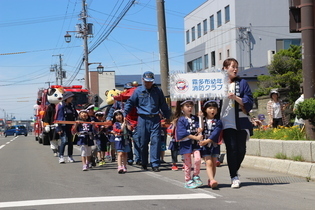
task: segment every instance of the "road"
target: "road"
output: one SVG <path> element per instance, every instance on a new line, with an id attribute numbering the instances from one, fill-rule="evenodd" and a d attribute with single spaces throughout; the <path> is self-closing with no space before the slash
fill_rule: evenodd
<path id="1" fill-rule="evenodd" d="M 0 183 L 0 209 L 78 209 L 173 209 L 231 209 L 235 210 L 252 209 L 258 210 L 263 209 L 293 209 L 314 209 L 315 203 L 315 183 L 296 177 L 248 168 L 240 168 L 242 185 L 241 189 L 231 189 L 227 166 L 223 165 L 217 169 L 217 180 L 219 184 L 219 190 L 212 190 L 205 185 L 198 189 L 187 189 L 183 187 L 184 175 L 182 171 L 171 171 L 168 163 L 161 165 L 161 172 L 141 171 L 138 166 L 129 166 L 127 174 L 118 174 L 115 163 L 108 163 L 103 167 L 98 167 L 83 173 L 78 147 L 75 146 L 74 153 L 75 163 L 58 164 L 58 157 L 53 157 L 53 153 L 48 146 L 44 146 L 35 141 L 35 136 L 6 137 L 0 136 L 0 166 L 1 170 Z M 207 179 L 205 169 L 202 165 L 201 178 L 206 185 Z M 167 152 L 165 160 L 169 163 L 170 157 Z"/>

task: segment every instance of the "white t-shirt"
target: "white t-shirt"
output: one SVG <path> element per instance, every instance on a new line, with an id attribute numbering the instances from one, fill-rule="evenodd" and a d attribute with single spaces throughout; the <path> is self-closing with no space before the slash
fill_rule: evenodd
<path id="1" fill-rule="evenodd" d="M 273 118 L 277 119 L 282 118 L 281 107 L 279 102 L 275 102 L 277 103 L 273 103 L 273 107 L 274 113 L 273 114 Z"/>
<path id="2" fill-rule="evenodd" d="M 296 109 L 298 104 L 304 101 L 304 94 L 303 94 L 295 101 L 294 105 L 294 109 Z M 298 119 L 296 116 L 295 121 L 295 123 L 304 124 L 305 123 L 303 119 L 301 118 Z"/>

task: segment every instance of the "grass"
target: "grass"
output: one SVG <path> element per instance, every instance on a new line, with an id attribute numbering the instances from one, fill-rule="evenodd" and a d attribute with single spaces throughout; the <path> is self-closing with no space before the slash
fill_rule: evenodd
<path id="1" fill-rule="evenodd" d="M 289 157 L 286 155 L 282 153 L 277 153 L 275 156 L 275 158 L 280 159 L 286 159 L 296 161 L 304 162 L 306 160 L 300 155 Z"/>

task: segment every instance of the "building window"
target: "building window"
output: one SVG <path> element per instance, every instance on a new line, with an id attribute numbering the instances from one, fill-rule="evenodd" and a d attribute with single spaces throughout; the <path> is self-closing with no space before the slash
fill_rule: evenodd
<path id="1" fill-rule="evenodd" d="M 216 64 L 215 59 L 215 51 L 212 51 L 211 54 L 211 67 L 215 67 Z"/>
<path id="2" fill-rule="evenodd" d="M 187 69 L 191 72 L 197 72 L 201 70 L 202 70 L 202 58 L 200 57 L 192 61 L 188 62 L 188 68 L 190 69 Z"/>
<path id="3" fill-rule="evenodd" d="M 217 27 L 220 27 L 222 24 L 221 14 L 221 10 L 217 12 Z"/>
<path id="4" fill-rule="evenodd" d="M 201 32 L 202 34 L 201 29 L 201 23 L 197 24 L 197 33 L 199 39 L 201 36 Z"/>
<path id="5" fill-rule="evenodd" d="M 206 18 L 203 22 L 203 33 L 206 34 L 207 34 L 207 23 L 208 25 L 207 20 Z"/>
<path id="6" fill-rule="evenodd" d="M 231 57 L 230 56 L 230 52 L 228 48 L 227 53 L 227 58 Z"/>
<path id="7" fill-rule="evenodd" d="M 195 27 L 192 27 L 191 32 L 192 41 L 196 40 L 195 39 Z"/>
<path id="8" fill-rule="evenodd" d="M 204 67 L 206 70 L 209 66 L 209 64 L 208 60 L 209 62 L 208 58 L 208 54 L 204 55 Z"/>
<path id="9" fill-rule="evenodd" d="M 211 16 L 210 17 L 210 31 L 214 30 L 214 15 L 213 15 Z"/>
<path id="10" fill-rule="evenodd" d="M 188 29 L 186 32 L 186 44 L 189 44 L 190 40 L 190 33 Z"/>
<path id="11" fill-rule="evenodd" d="M 277 39 L 276 42 L 276 50 L 277 52 L 282 49 L 289 49 L 290 47 L 290 45 L 295 45 L 300 46 L 301 44 L 301 39 Z"/>
<path id="12" fill-rule="evenodd" d="M 225 23 L 226 23 L 230 21 L 230 9 L 229 5 L 225 7 Z"/>

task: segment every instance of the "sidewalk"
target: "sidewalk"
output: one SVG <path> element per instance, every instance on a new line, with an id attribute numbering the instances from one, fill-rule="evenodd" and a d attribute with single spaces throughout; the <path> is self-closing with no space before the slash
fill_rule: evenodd
<path id="1" fill-rule="evenodd" d="M 259 147 L 260 152 L 258 154 L 256 150 L 258 148 L 253 146 L 249 144 L 257 144 L 257 141 L 251 139 L 247 145 L 247 153 L 242 164 L 242 167 L 252 168 L 264 170 L 272 172 L 278 172 L 290 175 L 302 177 L 313 180 L 315 181 L 315 163 L 310 162 L 301 162 L 297 161 L 289 160 L 278 159 L 270 157 L 265 157 L 254 155 L 255 154 L 261 155 L 261 153 L 265 154 L 266 152 L 270 153 L 271 147 Z M 221 154 L 225 154 L 225 146 L 224 143 L 221 147 Z M 166 150 L 165 153 L 166 155 L 170 155 L 170 150 Z M 225 156 L 223 162 L 225 164 L 227 164 L 226 155 Z M 308 151 L 303 151 L 306 153 Z M 268 150 L 270 151 L 263 151 Z"/>

